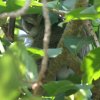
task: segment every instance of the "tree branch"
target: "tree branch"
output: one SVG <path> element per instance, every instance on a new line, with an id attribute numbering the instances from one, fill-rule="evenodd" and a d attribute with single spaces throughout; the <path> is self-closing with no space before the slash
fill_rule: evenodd
<path id="1" fill-rule="evenodd" d="M 40 92 L 41 90 L 41 86 L 45 77 L 45 73 L 47 70 L 48 59 L 48 55 L 47 52 L 50 39 L 51 31 L 51 25 L 49 17 L 49 12 L 46 6 L 46 2 L 47 4 L 46 0 L 42 0 L 43 4 L 43 13 L 45 24 L 45 31 L 43 40 L 43 44 L 44 56 L 42 60 L 41 67 L 39 74 L 39 77 L 37 83 L 36 83 L 32 85 L 32 89 L 34 90 L 34 94 L 39 94 L 39 92 L 41 95 L 42 91 L 41 94 Z"/>
<path id="2" fill-rule="evenodd" d="M 100 44 L 95 32 L 94 32 L 90 21 L 89 20 L 85 20 L 87 21 L 84 21 L 84 26 L 89 35 L 93 37 L 95 44 L 97 47 L 100 47 Z"/>
<path id="3" fill-rule="evenodd" d="M 25 14 L 25 13 L 28 9 L 30 5 L 31 1 L 32 0 L 26 0 L 26 2 L 24 6 L 20 9 L 16 11 L 14 11 L 7 13 L 7 12 L 0 14 L 0 19 L 8 17 L 15 17 Z"/>
<path id="4" fill-rule="evenodd" d="M 65 66 L 68 67 L 72 69 L 74 72 L 75 70 L 75 73 L 81 76 L 81 72 L 80 67 L 81 63 L 77 56 L 72 56 L 74 55 L 70 53 L 68 47 L 67 49 L 64 45 L 64 38 L 67 36 L 74 36 L 72 35 L 76 36 L 80 33 L 79 32 L 81 33 L 82 36 L 82 32 L 84 35 L 83 31 L 80 32 L 80 28 L 81 28 L 83 24 L 84 23 L 80 20 L 76 21 L 72 21 L 66 25 L 66 27 L 60 40 L 58 44 L 58 48 L 59 47 L 63 48 L 62 54 L 60 54 L 57 58 L 53 59 L 50 61 L 50 65 L 48 69 L 48 72 L 46 76 L 46 80 L 45 80 L 46 82 L 50 81 L 55 80 L 56 75 L 57 73 L 60 69 L 61 67 L 62 69 L 63 65 L 67 65 Z M 83 7 L 81 6 L 86 7 L 88 5 L 88 1 L 86 0 L 77 0 L 75 7 L 77 8 L 79 7 Z"/>

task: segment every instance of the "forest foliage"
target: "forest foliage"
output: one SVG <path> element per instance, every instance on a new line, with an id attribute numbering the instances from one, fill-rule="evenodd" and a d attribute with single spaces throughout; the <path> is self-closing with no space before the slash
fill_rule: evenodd
<path id="1" fill-rule="evenodd" d="M 38 69 L 38 65 L 35 60 L 41 59 L 45 54 L 44 50 L 39 48 L 34 48 L 25 46 L 24 40 L 23 37 L 18 36 L 21 29 L 17 28 L 16 25 L 20 27 L 21 15 L 16 16 L 14 35 L 14 39 L 12 42 L 12 37 L 4 31 L 1 29 L 6 25 L 8 25 L 9 21 L 9 16 L 13 18 L 11 14 L 25 6 L 26 0 L 0 0 L 0 54 L 0 99 L 3 100 L 92 100 L 92 97 L 95 98 L 94 93 L 93 87 L 97 86 L 98 90 L 96 90 L 97 94 L 100 89 L 100 82 L 95 83 L 95 81 L 99 80 L 100 74 L 100 49 L 99 45 L 100 41 L 100 1 L 98 0 L 86 0 L 89 1 L 89 2 L 87 7 L 76 7 L 75 9 L 75 5 L 79 0 L 48 0 L 47 2 L 47 6 L 50 13 L 50 11 L 58 14 L 63 18 L 63 21 L 59 23 L 60 28 L 61 26 L 62 28 L 64 23 L 65 24 L 72 22 L 70 21 L 78 21 L 82 20 L 83 21 L 88 20 L 91 22 L 91 26 L 95 35 L 94 35 L 90 33 L 92 35 L 85 37 L 75 36 L 68 36 L 64 37 L 64 46 L 74 57 L 78 55 L 83 48 L 83 51 L 87 45 L 89 49 L 88 54 L 84 55 L 84 53 L 81 58 L 81 63 L 79 69 L 81 72 L 80 76 L 76 74 L 78 72 L 74 72 L 74 74 L 70 75 L 65 79 L 67 80 L 51 81 L 46 83 L 42 85 L 42 87 L 45 92 L 44 94 L 40 96 L 36 95 L 33 95 L 33 91 L 29 88 L 32 87 L 33 83 L 37 81 L 39 77 Z M 31 0 L 31 2 L 29 8 L 23 13 L 28 14 L 38 14 L 42 16 L 42 11 L 43 3 L 39 0 Z M 54 59 L 59 56 L 63 52 L 63 48 L 59 47 L 55 48 L 48 48 L 47 54 L 50 59 Z M 58 17 L 54 15 L 50 15 L 50 17 L 51 25 L 57 22 L 58 22 Z"/>

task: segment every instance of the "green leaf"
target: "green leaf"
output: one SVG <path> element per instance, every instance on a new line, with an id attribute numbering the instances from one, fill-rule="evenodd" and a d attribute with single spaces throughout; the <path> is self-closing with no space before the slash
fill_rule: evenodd
<path id="1" fill-rule="evenodd" d="M 91 89 L 80 89 L 76 94 L 75 92 L 74 98 L 75 96 L 75 100 L 90 100 L 90 99 L 92 95 L 91 91 L 89 90 Z"/>
<path id="2" fill-rule="evenodd" d="M 94 0 L 94 5 L 96 6 L 100 6 L 100 1 L 98 0 Z"/>
<path id="3" fill-rule="evenodd" d="M 47 3 L 48 8 L 57 8 L 58 6 L 58 1 L 56 0 L 55 1 L 51 1 Z"/>
<path id="4" fill-rule="evenodd" d="M 48 51 L 47 52 L 49 57 L 52 58 L 56 57 L 60 54 L 62 53 L 62 48 L 57 48 L 53 49 L 48 49 Z"/>
<path id="5" fill-rule="evenodd" d="M 100 19 L 95 19 L 97 20 L 93 20 L 92 23 L 94 27 L 98 27 L 100 24 Z"/>
<path id="6" fill-rule="evenodd" d="M 92 37 L 84 37 L 84 38 L 72 36 L 68 36 L 64 38 L 64 45 L 69 51 L 75 55 L 81 51 L 79 50 L 83 49 L 81 48 L 88 45 L 93 42 L 93 41 Z"/>
<path id="7" fill-rule="evenodd" d="M 63 5 L 64 6 L 69 9 L 73 9 L 75 6 L 76 0 L 64 0 Z"/>
<path id="8" fill-rule="evenodd" d="M 49 82 L 49 83 L 44 85 L 43 87 L 47 92 L 49 95 L 56 95 L 60 93 L 63 93 L 71 89 L 75 88 L 76 89 L 75 85 L 71 82 L 66 80 L 62 81 L 57 81 Z"/>
<path id="9" fill-rule="evenodd" d="M 31 6 L 43 6 L 43 4 L 37 1 L 33 0 L 31 3 Z"/>
<path id="10" fill-rule="evenodd" d="M 82 48 L 90 46 L 88 45 L 94 43 L 93 37 L 91 36 L 87 36 L 89 37 L 84 37 L 78 42 L 76 50 L 76 53 L 79 53 Z"/>
<path id="11" fill-rule="evenodd" d="M 25 5 L 26 0 L 13 0 L 15 1 L 11 0 L 7 0 L 6 3 L 2 1 L 0 1 L 0 13 L 7 12 L 15 11 L 20 9 L 21 8 Z M 26 13 L 38 13 L 38 14 L 42 13 L 42 3 L 39 2 L 35 0 L 32 0 L 29 8 Z"/>
<path id="12" fill-rule="evenodd" d="M 92 7 L 88 7 L 88 8 L 81 11 L 80 14 L 97 14 L 97 12 L 94 6 L 90 6 Z"/>
<path id="13" fill-rule="evenodd" d="M 0 82 L 0 99 L 5 100 L 15 100 L 18 96 L 20 93 L 20 88 L 22 88 L 24 83 L 25 86 L 26 86 L 30 83 L 28 82 L 32 82 L 37 80 L 38 75 L 37 71 L 37 67 L 35 63 L 33 58 L 29 55 L 26 49 L 22 43 L 21 42 L 19 43 L 12 43 L 12 44 L 8 50 L 1 56 L 0 57 L 0 80 L 3 82 Z M 24 82 L 23 81 L 24 79 Z M 26 82 L 28 83 L 25 83 Z"/>
<path id="14" fill-rule="evenodd" d="M 23 7 L 25 5 L 26 1 L 27 0 L 13 0 L 15 1 L 11 0 L 8 0 L 7 3 L 7 8 L 9 6 L 10 7 L 14 7 L 15 9 L 16 6 Z M 35 0 L 32 0 L 31 3 L 30 7 L 35 6 L 43 6 L 42 3 L 39 2 Z M 13 4 L 12 5 L 12 3 L 13 3 Z"/>
<path id="15" fill-rule="evenodd" d="M 44 54 L 43 50 L 36 48 L 27 48 L 28 51 L 34 54 L 41 55 L 39 56 L 44 56 Z"/>
<path id="16" fill-rule="evenodd" d="M 44 56 L 44 51 L 42 49 L 34 48 L 27 48 L 28 51 L 33 54 L 36 59 L 40 58 L 40 56 L 43 56 Z M 48 49 L 48 51 L 47 52 L 49 57 L 52 58 L 57 57 L 60 53 L 61 55 L 62 49 L 63 48 L 56 48 L 54 49 Z M 38 56 L 35 55 L 40 55 Z"/>
<path id="17" fill-rule="evenodd" d="M 68 49 L 71 53 L 76 54 L 76 52 L 77 46 L 81 39 L 81 38 L 73 36 L 68 36 L 64 38 L 64 45 L 67 49 L 68 47 Z"/>
<path id="18" fill-rule="evenodd" d="M 13 52 L 9 51 L 5 53 L 0 59 L 0 81 L 1 79 L 0 86 L 0 99 L 5 100 L 15 100 L 17 96 L 18 96 L 20 92 L 18 90 L 22 85 L 22 80 L 25 74 L 26 70 L 25 71 L 25 66 L 23 65 L 19 59 Z"/>
<path id="19" fill-rule="evenodd" d="M 36 80 L 38 76 L 37 70 L 37 66 L 35 62 L 34 58 L 31 57 L 28 53 L 26 49 L 23 44 L 18 42 L 19 43 L 12 43 L 14 44 L 10 47 L 13 53 L 13 51 L 16 52 L 17 52 L 17 56 L 18 56 L 21 62 L 22 62 L 26 69 L 26 77 L 27 81 L 31 82 L 32 80 L 32 82 Z"/>
<path id="20" fill-rule="evenodd" d="M 51 24 L 57 23 L 58 22 L 58 18 L 59 16 L 57 14 L 53 13 L 49 13 L 49 17 L 50 17 Z"/>
<path id="21" fill-rule="evenodd" d="M 0 0 L 0 6 L 4 6 L 5 7 L 6 6 L 6 2 L 5 2 L 2 0 Z"/>
<path id="22" fill-rule="evenodd" d="M 71 11 L 65 15 L 65 22 L 69 22 L 68 21 L 81 19 L 82 20 L 90 19 L 93 20 L 99 18 L 100 18 L 100 7 L 99 6 L 95 7 L 94 6 L 90 7 L 86 7 L 88 8 L 80 7 L 82 8 L 77 8 Z"/>
<path id="23" fill-rule="evenodd" d="M 92 84 L 93 79 L 94 80 L 97 80 L 100 76 L 100 48 L 96 48 L 95 50 L 90 51 L 84 59 L 81 66 L 82 70 L 84 72 L 83 79 L 84 84 L 85 83 Z"/>
<path id="24" fill-rule="evenodd" d="M 93 29 L 96 33 L 97 31 L 97 35 L 98 33 L 99 35 L 98 28 L 100 24 L 100 19 L 97 19 L 92 21 Z"/>
<path id="25" fill-rule="evenodd" d="M 67 80 L 62 80 L 64 81 L 53 81 L 43 85 L 43 87 L 48 94 L 54 96 L 62 93 L 66 93 L 70 95 L 72 92 L 73 90 L 74 92 L 74 93 L 80 89 L 89 89 L 92 87 L 89 85 L 84 85 L 80 84 L 82 85 L 78 84 L 74 84 L 71 82 Z M 71 92 L 71 90 L 72 90 L 72 91 Z M 68 93 L 69 92 L 71 93 Z"/>
<path id="26" fill-rule="evenodd" d="M 1 12 L 5 11 L 6 3 L 1 0 L 0 1 L 0 12 L 3 13 Z"/>
<path id="27" fill-rule="evenodd" d="M 25 5 L 25 0 L 13 0 L 15 1 L 11 0 L 7 0 L 6 12 L 14 11 L 19 9 Z"/>
<path id="28" fill-rule="evenodd" d="M 25 51 L 24 50 L 21 56 L 23 58 L 21 59 L 23 63 L 26 67 L 27 71 L 26 70 L 26 75 L 27 81 L 31 82 L 36 81 L 38 77 L 37 66 L 34 59 Z"/>
<path id="29" fill-rule="evenodd" d="M 42 100 L 55 100 L 55 97 L 53 96 L 42 96 Z"/>
<path id="30" fill-rule="evenodd" d="M 75 9 L 66 14 L 65 15 L 65 22 L 68 22 L 72 20 L 76 20 L 80 18 L 80 13 L 83 9 L 84 11 L 84 8 L 78 8 L 76 9 Z"/>
<path id="31" fill-rule="evenodd" d="M 72 75 L 68 75 L 70 76 L 66 79 L 76 84 L 81 84 L 81 77 L 78 75 L 74 74 Z"/>

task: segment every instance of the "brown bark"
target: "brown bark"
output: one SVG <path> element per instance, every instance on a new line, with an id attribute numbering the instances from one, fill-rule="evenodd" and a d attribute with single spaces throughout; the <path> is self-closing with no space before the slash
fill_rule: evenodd
<path id="1" fill-rule="evenodd" d="M 62 36 L 58 44 L 58 48 L 59 47 L 63 48 L 62 54 L 61 54 L 56 58 L 51 60 L 50 63 L 47 75 L 46 76 L 46 82 L 54 80 L 56 76 L 56 74 L 60 69 L 62 67 L 66 65 L 67 68 L 67 66 L 70 67 L 73 71 L 74 69 L 75 73 L 81 76 L 80 65 L 80 61 L 77 56 L 73 56 L 69 51 L 64 45 L 64 37 L 69 36 L 75 36 L 77 37 L 80 33 L 81 35 L 86 34 L 80 29 L 82 29 L 83 21 L 79 20 L 77 21 L 72 21 L 66 25 L 66 27 Z M 76 8 L 81 7 L 86 7 L 88 4 L 87 0 L 77 0 L 76 7 Z"/>
<path id="2" fill-rule="evenodd" d="M 61 54 L 57 57 L 54 59 L 50 60 L 49 67 L 45 77 L 45 80 L 42 81 L 47 82 L 54 80 L 55 80 L 56 75 L 59 70 L 63 67 L 63 65 L 67 67 L 67 66 L 74 70 L 76 74 L 80 75 L 81 77 L 81 72 L 80 67 L 81 63 L 77 56 L 73 56 L 70 52 L 64 45 L 64 37 L 69 36 L 76 36 L 76 38 L 79 34 L 84 36 L 87 34 L 82 30 L 83 26 L 87 23 L 87 21 L 83 21 L 80 20 L 76 21 L 72 21 L 66 25 L 66 27 L 60 40 L 57 47 L 61 47 L 63 50 L 62 49 L 62 54 Z M 94 86 L 93 91 L 93 98 L 94 100 L 98 100 L 100 99 L 99 96 L 99 92 L 97 91 L 100 91 L 100 87 L 99 89 L 98 86 L 96 84 L 99 84 L 100 82 L 96 82 L 95 84 L 96 86 Z M 88 0 L 77 0 L 76 6 L 75 6 L 76 8 L 81 7 L 86 7 L 88 4 Z M 87 30 L 89 36 L 91 32 L 89 29 L 90 28 L 89 26 L 84 28 Z M 39 94 L 43 94 L 43 90 L 42 92 Z"/>

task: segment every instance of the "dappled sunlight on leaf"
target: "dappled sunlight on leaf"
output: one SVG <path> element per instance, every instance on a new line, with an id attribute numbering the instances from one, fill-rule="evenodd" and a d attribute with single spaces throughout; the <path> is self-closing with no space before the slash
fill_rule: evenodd
<path id="1" fill-rule="evenodd" d="M 26 71 L 25 65 L 21 63 L 20 62 L 19 68 L 22 74 L 25 75 Z"/>
<path id="2" fill-rule="evenodd" d="M 35 48 L 27 48 L 28 51 L 34 54 L 41 55 L 39 56 L 44 56 L 44 54 L 43 50 Z"/>
<path id="3" fill-rule="evenodd" d="M 43 4 L 37 1 L 32 1 L 31 4 L 31 6 L 43 6 Z"/>
<path id="4" fill-rule="evenodd" d="M 29 82 L 33 81 L 37 79 L 37 68 L 35 64 L 34 60 L 28 53 L 26 49 L 22 43 L 18 43 L 17 42 L 13 43 L 10 47 L 0 58 L 0 82 L 1 80 L 0 85 L 0 100 L 2 97 L 2 100 L 15 100 L 15 98 L 19 95 L 20 91 L 18 90 L 23 86 L 21 85 L 25 84 L 23 81 L 23 80 L 28 82 L 29 80 Z M 28 84 L 27 82 L 26 84 Z"/>
<path id="5" fill-rule="evenodd" d="M 15 57 L 11 54 L 7 53 L 5 54 L 4 54 L 2 58 L 0 60 L 0 99 L 5 100 L 11 100 L 15 99 L 15 97 L 19 95 L 18 88 L 20 88 L 21 84 L 21 81 L 19 79 L 23 77 L 23 76 L 20 71 L 18 65 L 19 67 L 20 62 L 17 58 L 15 61 Z"/>
<path id="6" fill-rule="evenodd" d="M 49 48 L 47 51 L 48 57 L 52 58 L 56 57 L 60 54 L 62 53 L 62 48 Z M 42 56 L 44 56 L 44 52 L 43 49 L 31 48 L 27 48 L 27 49 L 30 53 Z"/>
<path id="7" fill-rule="evenodd" d="M 84 59 L 82 63 L 82 66 L 81 66 L 83 73 L 83 82 L 86 83 L 91 84 L 94 78 L 94 80 L 97 80 L 100 76 L 100 72 L 99 74 L 100 70 L 100 48 L 96 48 L 95 50 L 90 51 Z"/>
<path id="8" fill-rule="evenodd" d="M 76 92 L 74 96 L 75 100 L 85 100 L 89 99 L 92 95 L 91 91 L 89 90 L 91 89 L 81 89 L 77 92 Z"/>
<path id="9" fill-rule="evenodd" d="M 0 1 L 0 12 L 3 13 L 1 12 L 6 12 L 15 11 L 21 8 L 25 5 L 26 0 L 14 0 L 14 3 L 13 0 L 7 0 L 7 2 L 6 3 L 2 1 Z M 41 11 L 42 8 L 40 7 L 42 7 L 42 3 L 41 3 L 37 1 L 32 0 L 31 3 L 31 4 L 28 10 L 28 13 L 41 13 L 42 9 Z M 12 3 L 13 1 L 13 5 Z"/>
<path id="10" fill-rule="evenodd" d="M 100 12 L 100 7 L 97 7 L 97 12 Z"/>
<path id="11" fill-rule="evenodd" d="M 100 8 L 98 5 L 97 7 L 91 6 L 92 7 L 82 8 L 83 7 L 75 9 L 71 11 L 65 15 L 65 22 L 68 22 L 72 20 L 84 20 L 89 19 L 94 20 L 98 18 L 100 18 L 100 12 L 99 14 L 100 10 L 99 12 Z"/>

